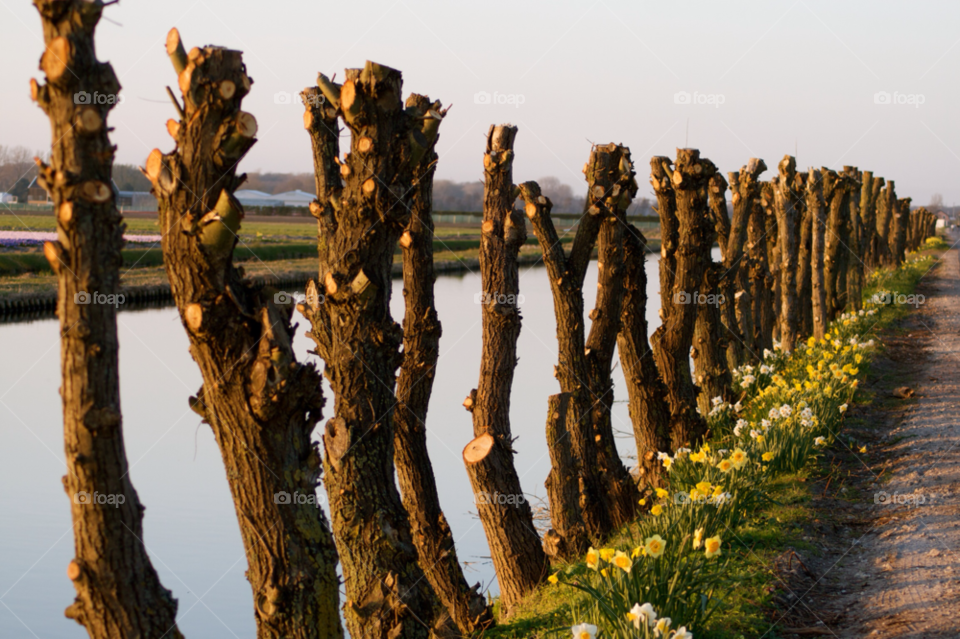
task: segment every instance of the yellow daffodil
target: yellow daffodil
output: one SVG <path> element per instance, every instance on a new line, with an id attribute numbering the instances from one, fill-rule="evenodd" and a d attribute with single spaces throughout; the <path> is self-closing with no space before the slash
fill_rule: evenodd
<path id="1" fill-rule="evenodd" d="M 590 547 L 586 555 L 586 563 L 588 567 L 596 571 L 598 566 L 599 560 L 599 553 L 592 547 Z"/>
<path id="2" fill-rule="evenodd" d="M 693 547 L 696 551 L 701 546 L 703 538 L 704 532 L 704 528 L 701 527 L 696 529 L 693 540 Z"/>
<path id="3" fill-rule="evenodd" d="M 718 462 L 717 466 L 722 472 L 726 473 L 731 471 L 734 467 L 733 462 L 729 459 L 725 459 Z"/>
<path id="4" fill-rule="evenodd" d="M 609 562 L 614 555 L 616 550 L 609 548 L 604 548 L 599 551 L 600 556 L 603 561 Z"/>
<path id="5" fill-rule="evenodd" d="M 628 555 L 621 551 L 617 551 L 611 563 L 629 574 L 631 571 L 633 562 Z"/>
<path id="6" fill-rule="evenodd" d="M 651 556 L 658 559 L 663 553 L 665 546 L 665 541 L 658 535 L 653 535 L 652 537 L 648 537 L 645 541 L 645 551 Z"/>
<path id="7" fill-rule="evenodd" d="M 646 504 L 646 498 L 641 498 L 639 501 L 639 505 L 643 506 L 644 505 Z"/>
<path id="8" fill-rule="evenodd" d="M 747 460 L 747 454 L 743 450 L 738 447 L 731 454 L 730 459 L 733 463 L 736 468 L 742 468 L 745 464 Z M 760 441 L 760 436 L 758 436 L 757 440 Z"/>
<path id="9" fill-rule="evenodd" d="M 712 496 L 715 498 L 721 496 L 723 493 L 723 488 L 719 485 L 714 487 L 714 490 Z"/>
<path id="10" fill-rule="evenodd" d="M 655 516 L 659 516 L 662 512 L 663 511 L 662 507 L 658 504 L 657 504 L 652 507 L 650 512 Z"/>
<path id="11" fill-rule="evenodd" d="M 867 447 L 865 446 L 863 446 L 859 448 L 859 452 L 862 453 L 866 453 L 867 451 Z"/>
<path id="12" fill-rule="evenodd" d="M 657 488 L 656 490 L 656 494 L 658 498 L 662 499 L 668 496 L 669 492 L 666 490 L 662 488 Z"/>
<path id="13" fill-rule="evenodd" d="M 705 544 L 705 554 L 708 559 L 721 554 L 720 545 L 721 547 L 721 540 L 719 535 L 706 539 Z"/>
<path id="14" fill-rule="evenodd" d="M 631 558 L 635 559 L 639 557 L 644 554 L 644 550 L 646 550 L 641 546 L 639 546 L 634 548 L 631 554 Z"/>
<path id="15" fill-rule="evenodd" d="M 608 578 L 608 569 L 606 568 L 604 568 L 600 570 L 601 575 L 606 578 L 607 576 Z"/>
<path id="16" fill-rule="evenodd" d="M 559 580 L 556 573 L 548 577 L 548 580 L 550 584 L 557 584 Z"/>
<path id="17" fill-rule="evenodd" d="M 696 487 L 699 492 L 705 495 L 709 493 L 712 488 L 712 484 L 708 481 L 702 481 L 698 483 L 697 482 Z"/>
<path id="18" fill-rule="evenodd" d="M 762 456 L 763 461 L 768 462 L 772 461 L 774 457 L 773 453 L 768 451 L 763 453 Z"/>
<path id="19" fill-rule="evenodd" d="M 693 462 L 702 462 L 705 460 L 706 454 L 702 452 L 690 453 L 690 460 Z"/>

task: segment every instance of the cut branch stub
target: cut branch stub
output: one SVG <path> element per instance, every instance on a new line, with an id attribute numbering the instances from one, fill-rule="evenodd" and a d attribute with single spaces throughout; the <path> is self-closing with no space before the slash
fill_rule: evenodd
<path id="1" fill-rule="evenodd" d="M 495 438 L 487 432 L 467 444 L 463 451 L 463 458 L 466 464 L 475 464 L 481 461 L 487 457 L 495 444 Z"/>

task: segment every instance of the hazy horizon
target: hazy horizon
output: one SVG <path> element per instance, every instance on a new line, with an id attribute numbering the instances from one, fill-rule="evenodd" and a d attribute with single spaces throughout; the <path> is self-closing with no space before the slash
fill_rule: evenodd
<path id="1" fill-rule="evenodd" d="M 157 5 L 125 2 L 107 8 L 97 32 L 98 57 L 112 64 L 122 84 L 124 101 L 109 116 L 118 162 L 142 164 L 151 148 L 172 149 L 164 122 L 175 114 L 163 87 L 177 83 L 163 47 L 167 30 L 177 25 L 187 47 L 214 44 L 242 50 L 254 86 L 243 107 L 259 120 L 259 141 L 241 165 L 245 172 L 311 172 L 310 142 L 301 124 L 302 105 L 283 101 L 314 82 L 318 70 L 331 75 L 370 59 L 402 70 L 406 92 L 424 93 L 453 107 L 441 128 L 439 178 L 462 182 L 480 179 L 484 134 L 491 123 L 512 122 L 519 127 L 515 176 L 518 181 L 551 174 L 583 193 L 581 170 L 591 143 L 620 142 L 630 146 L 641 178 L 641 196 L 649 196 L 645 167 L 651 155 L 675 155 L 675 147 L 694 146 L 726 172 L 739 168 L 751 156 L 763 158 L 770 167 L 796 148 L 798 167 L 854 165 L 896 181 L 898 194 L 923 205 L 939 192 L 947 205 L 960 201 L 960 190 L 950 179 L 960 165 L 960 127 L 951 107 L 960 97 L 949 71 L 960 61 L 959 4 L 940 2 L 911 5 L 889 2 L 784 2 L 702 3 L 552 2 L 460 4 L 403 0 L 322 6 L 296 1 L 273 6 L 268 16 L 218 0 L 174 0 Z M 43 48 L 39 18 L 30 2 L 0 1 L 0 35 L 6 63 L 0 70 L 4 117 L 0 118 L 0 144 L 49 149 L 49 126 L 43 112 L 29 100 L 28 79 L 43 77 L 36 67 Z"/>

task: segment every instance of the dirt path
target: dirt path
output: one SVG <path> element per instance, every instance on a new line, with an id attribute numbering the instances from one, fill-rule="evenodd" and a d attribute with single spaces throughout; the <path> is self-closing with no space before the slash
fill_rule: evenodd
<path id="1" fill-rule="evenodd" d="M 791 609 L 777 628 L 783 637 L 822 636 L 844 638 L 924 639 L 960 637 L 960 261 L 956 248 L 945 253 L 939 265 L 923 280 L 918 291 L 926 296 L 925 303 L 907 316 L 902 325 L 884 339 L 887 350 L 869 390 L 876 394 L 872 406 L 850 412 L 850 427 L 842 436 L 856 441 L 844 459 L 838 458 L 834 478 L 819 483 L 815 504 L 818 515 L 806 539 L 820 552 L 798 551 L 804 564 L 779 567 L 788 585 L 785 599 Z M 906 384 L 916 391 L 916 399 L 903 400 L 892 397 L 893 390 Z M 859 452 L 864 443 L 868 453 Z"/>

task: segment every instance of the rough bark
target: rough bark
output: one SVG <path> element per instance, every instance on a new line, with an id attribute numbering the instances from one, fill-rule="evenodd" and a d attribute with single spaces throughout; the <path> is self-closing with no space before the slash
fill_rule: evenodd
<path id="1" fill-rule="evenodd" d="M 778 178 L 774 187 L 775 207 L 779 237 L 781 309 L 780 314 L 780 338 L 782 350 L 791 353 L 800 334 L 800 317 L 799 300 L 797 294 L 797 278 L 799 245 L 796 230 L 800 214 L 798 203 L 801 199 L 797 186 L 796 160 L 787 154 L 778 165 Z"/>
<path id="2" fill-rule="evenodd" d="M 860 210 L 860 202 L 862 195 L 862 176 L 856 167 L 844 166 L 844 172 L 849 184 L 847 232 L 846 253 L 847 272 L 846 277 L 846 294 L 847 303 L 851 310 L 857 311 L 862 308 L 862 291 L 864 274 L 863 245 L 863 228 Z"/>
<path id="3" fill-rule="evenodd" d="M 731 278 L 724 278 L 725 270 L 722 262 L 714 262 L 708 249 L 703 279 L 699 290 L 700 300 L 695 326 L 692 356 L 694 367 L 694 378 L 699 389 L 698 405 L 702 415 L 709 415 L 713 398 L 720 397 L 725 400 L 730 400 L 732 379 L 726 357 L 727 344 L 729 333 L 724 327 L 722 310 L 729 292 L 727 284 Z M 730 225 L 726 207 L 726 180 L 717 172 L 709 179 L 709 201 L 711 216 L 707 234 L 708 247 L 719 241 L 722 247 L 729 236 Z M 726 308 L 733 312 L 733 306 L 727 303 Z"/>
<path id="4" fill-rule="evenodd" d="M 667 390 L 656 366 L 648 340 L 648 327 L 646 319 L 647 281 L 645 269 L 646 239 L 635 225 L 628 225 L 624 238 L 624 296 L 621 308 L 621 326 L 618 338 L 618 352 L 628 392 L 629 410 L 638 452 L 638 472 L 641 483 L 651 488 L 661 487 L 665 482 L 664 472 L 656 453 L 672 451 L 670 433 L 670 408 L 667 398 Z"/>
<path id="5" fill-rule="evenodd" d="M 799 229 L 798 256 L 797 294 L 799 309 L 799 337 L 813 335 L 812 290 L 812 282 L 811 278 L 812 266 L 812 250 L 813 216 L 807 205 L 805 194 L 808 180 L 808 175 L 798 172 L 797 179 L 796 194 L 800 220 Z"/>
<path id="6" fill-rule="evenodd" d="M 880 193 L 877 185 L 878 179 L 873 177 L 873 171 L 863 171 L 861 175 L 861 185 L 859 206 L 862 234 L 861 238 L 862 258 L 866 267 L 870 269 L 875 268 L 876 238 L 876 199 Z"/>
<path id="7" fill-rule="evenodd" d="M 762 317 L 762 326 L 763 348 L 768 349 L 773 349 L 774 340 L 780 341 L 780 315 L 782 302 L 781 277 L 781 248 L 779 244 L 779 235 L 775 205 L 775 194 L 777 178 L 775 177 L 772 181 L 763 183 L 761 193 L 761 202 L 763 206 L 764 222 L 764 232 L 762 240 L 765 244 L 768 273 L 764 292 L 768 295 L 762 306 L 765 313 Z"/>
<path id="8" fill-rule="evenodd" d="M 548 495 L 552 494 L 561 499 L 575 492 L 578 496 L 576 505 L 565 501 L 555 507 L 551 498 L 551 528 L 545 547 L 550 555 L 575 556 L 591 541 L 599 542 L 611 525 L 609 515 L 603 505 L 603 494 L 595 461 L 597 457 L 596 440 L 591 436 L 588 388 L 589 371 L 586 359 L 583 320 L 584 303 L 582 289 L 588 261 L 579 256 L 591 253 L 601 225 L 599 208 L 588 209 L 579 223 L 570 257 L 565 256 L 558 234 L 550 216 L 553 204 L 541 192 L 537 182 L 521 184 L 520 191 L 525 202 L 525 211 L 542 251 L 553 298 L 558 340 L 558 363 L 554 371 L 565 399 L 562 406 L 563 426 L 548 416 L 548 447 L 551 451 L 552 469 L 547 481 Z M 570 455 L 562 450 L 552 450 L 557 445 L 570 445 Z"/>
<path id="9" fill-rule="evenodd" d="M 826 292 L 824 266 L 827 214 L 820 174 L 818 170 L 811 168 L 808 173 L 805 185 L 805 194 L 806 210 L 810 218 L 811 230 L 811 245 L 810 254 L 811 266 L 812 334 L 817 340 L 822 339 L 826 331 L 827 322 Z"/>
<path id="10" fill-rule="evenodd" d="M 330 498 L 334 533 L 343 565 L 346 588 L 345 618 L 351 637 L 427 637 L 433 622 L 435 599 L 417 559 L 408 518 L 394 480 L 395 375 L 404 358 L 400 351 L 403 333 L 390 314 L 391 274 L 394 251 L 410 220 L 417 168 L 429 145 L 422 131 L 425 121 L 418 117 L 416 108 L 405 110 L 402 100 L 402 79 L 400 71 L 367 61 L 363 69 L 348 69 L 342 86 L 319 75 L 317 84 L 334 127 L 317 124 L 310 127 L 318 185 L 318 199 L 311 208 L 318 219 L 319 274 L 324 294 L 312 280 L 307 286 L 307 304 L 299 307 L 312 325 L 311 333 L 335 398 L 334 416 L 326 422 L 323 436 L 326 484 Z M 341 161 L 335 133 L 338 117 L 350 131 L 351 149 Z"/>
<path id="11" fill-rule="evenodd" d="M 245 179 L 236 175 L 236 166 L 255 141 L 256 121 L 239 107 L 251 84 L 239 52 L 216 47 L 192 49 L 178 77 L 183 103 L 174 153 L 150 152 L 145 171 L 157 196 L 165 267 L 173 296 L 189 338 L 191 355 L 199 366 L 204 383 L 189 405 L 210 425 L 221 452 L 244 542 L 259 637 L 342 637 L 338 608 L 337 553 L 324 515 L 314 496 L 321 472 L 319 452 L 310 437 L 323 407 L 319 374 L 312 364 L 299 364 L 292 349 L 291 300 L 271 289 L 252 286 L 231 261 L 244 211 L 232 194 Z M 167 41 L 180 39 L 174 29 Z"/>
<path id="12" fill-rule="evenodd" d="M 545 484 L 550 509 L 551 527 L 544 536 L 543 546 L 546 553 L 551 559 L 575 558 L 582 556 L 590 542 L 582 517 L 578 476 L 579 463 L 575 457 L 567 424 L 567 413 L 571 395 L 566 393 L 549 396 L 546 426 L 546 441 L 551 460 L 551 469 Z"/>
<path id="13" fill-rule="evenodd" d="M 521 185 L 521 192 L 526 203 L 526 211 L 542 249 L 553 295 L 557 327 L 559 360 L 556 373 L 562 391 L 571 397 L 567 413 L 567 428 L 578 464 L 577 474 L 559 474 L 563 481 L 579 481 L 581 510 L 590 539 L 599 544 L 611 531 L 633 518 L 638 498 L 636 486 L 617 454 L 610 417 L 613 390 L 610 370 L 619 326 L 622 297 L 622 239 L 625 211 L 637 190 L 628 148 L 614 144 L 594 146 L 585 168 L 588 190 L 585 206 L 569 256 L 565 256 L 550 215 L 551 202 L 541 195 L 539 187 L 534 181 Z M 593 321 L 588 340 L 584 338 L 582 287 L 591 252 L 599 238 L 597 301 L 590 315 Z"/>
<path id="14" fill-rule="evenodd" d="M 895 265 L 894 247 L 895 241 L 895 227 L 894 222 L 896 201 L 895 180 L 889 180 L 882 189 L 877 204 L 877 229 L 879 237 L 878 246 L 880 255 L 878 257 L 881 264 L 888 265 Z"/>
<path id="15" fill-rule="evenodd" d="M 53 142 L 49 167 L 38 160 L 38 182 L 50 194 L 56 214 L 58 240 L 46 243 L 43 250 L 57 278 L 61 344 L 61 397 L 64 420 L 64 442 L 67 471 L 62 484 L 70 499 L 75 553 L 66 570 L 78 594 L 64 614 L 84 626 L 89 636 L 96 639 L 182 637 L 176 625 L 177 602 L 160 582 L 143 542 L 142 507 L 130 478 L 125 453 L 120 402 L 116 319 L 119 284 L 123 225 L 110 184 L 114 149 L 109 139 L 106 118 L 114 102 L 77 104 L 76 93 L 116 96 L 121 88 L 110 64 L 97 61 L 93 35 L 104 7 L 102 2 L 35 0 L 41 19 L 46 50 L 39 64 L 47 83 L 31 82 L 33 97 L 49 118 Z"/>
<path id="16" fill-rule="evenodd" d="M 549 563 L 533 524 L 531 508 L 523 495 L 514 463 L 509 414 L 511 389 L 516 363 L 516 344 L 522 324 L 516 298 L 519 292 L 517 255 L 527 236 L 522 215 L 512 208 L 516 195 L 512 178 L 513 144 L 517 129 L 511 125 L 490 126 L 484 158 L 485 180 L 480 266 L 483 290 L 482 318 L 483 352 L 479 381 L 473 405 L 474 440 L 464 450 L 464 459 L 475 495 L 513 497 L 509 499 L 478 499 L 478 512 L 486 534 L 500 588 L 502 612 L 509 617 L 525 595 L 544 580 L 549 569 Z"/>
<path id="17" fill-rule="evenodd" d="M 751 315 L 753 319 L 752 334 L 747 342 L 754 361 L 760 361 L 764 348 L 772 348 L 772 292 L 769 285 L 772 281 L 772 276 L 769 271 L 766 243 L 766 228 L 764 207 L 759 196 L 753 201 L 748 227 L 747 251 L 749 260 L 749 281 L 751 301 Z"/>
<path id="18" fill-rule="evenodd" d="M 614 143 L 596 149 L 588 166 L 587 180 L 590 193 L 587 200 L 602 211 L 603 222 L 598 236 L 598 281 L 595 305 L 590 313 L 591 327 L 585 343 L 585 353 L 589 376 L 591 435 L 596 442 L 598 467 L 604 496 L 612 527 L 608 534 L 631 522 L 636 516 L 640 496 L 636 484 L 619 456 L 613 431 L 611 410 L 614 400 L 614 387 L 611 374 L 620 325 L 624 287 L 624 237 L 626 228 L 626 213 L 638 189 L 629 149 Z"/>
<path id="19" fill-rule="evenodd" d="M 658 369 L 665 384 L 671 413 L 671 439 L 674 448 L 696 444 L 707 433 L 706 419 L 697 412 L 697 389 L 691 377 L 689 354 L 693 341 L 697 311 L 696 297 L 706 266 L 704 256 L 709 254 L 711 233 L 707 197 L 707 182 L 717 169 L 709 160 L 701 159 L 697 149 L 678 149 L 676 166 L 671 170 L 668 164 L 652 168 L 652 182 L 659 182 L 659 189 L 655 186 L 659 199 L 662 191 L 669 187 L 676 202 L 676 213 L 672 220 L 661 204 L 661 234 L 664 239 L 675 232 L 680 241 L 669 249 L 664 245 L 665 256 L 661 261 L 661 287 L 665 279 L 671 284 L 666 290 L 661 289 L 663 324 L 655 331 L 651 341 Z M 672 275 L 663 276 L 672 262 L 675 269 Z M 660 177 L 661 171 L 670 177 Z"/>
<path id="20" fill-rule="evenodd" d="M 733 216 L 727 247 L 724 256 L 724 265 L 727 277 L 733 277 L 733 303 L 739 330 L 735 335 L 737 339 L 734 348 L 728 347 L 728 363 L 731 370 L 758 356 L 753 347 L 755 328 L 755 322 L 753 312 L 753 300 L 750 281 L 750 259 L 744 250 L 748 237 L 748 230 L 755 202 L 759 194 L 758 176 L 767 169 L 762 159 L 751 158 L 748 164 L 735 173 L 728 174 L 732 196 Z"/>
<path id="21" fill-rule="evenodd" d="M 845 285 L 845 244 L 843 239 L 846 234 L 848 215 L 847 197 L 848 193 L 846 178 L 829 169 L 822 168 L 823 194 L 828 210 L 825 232 L 824 261 L 824 287 L 826 298 L 826 315 L 828 323 L 841 313 L 845 305 L 844 293 Z"/>
<path id="22" fill-rule="evenodd" d="M 907 230 L 909 222 L 910 208 L 912 198 L 898 198 L 894 207 L 894 244 L 892 248 L 895 264 L 898 267 L 902 265 L 905 260 L 906 248 L 906 240 Z"/>
<path id="23" fill-rule="evenodd" d="M 434 284 L 432 196 L 433 181 L 438 157 L 435 150 L 440 122 L 446 113 L 439 101 L 432 103 L 425 96 L 411 95 L 407 100 L 407 107 L 422 123 L 420 127 L 425 147 L 414 170 L 414 185 L 411 195 L 411 215 L 399 243 L 403 250 L 403 274 L 405 309 L 403 325 L 403 362 L 397 380 L 397 405 L 394 415 L 394 457 L 401 496 L 410 521 L 412 537 L 418 553 L 419 563 L 435 593 L 460 631 L 467 635 L 493 625 L 493 617 L 478 584 L 471 589 L 467 584 L 458 559 L 452 534 L 440 505 L 436 482 L 427 447 L 426 425 L 427 413 L 438 361 L 441 326 L 435 307 Z"/>

